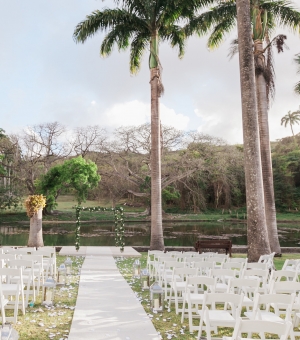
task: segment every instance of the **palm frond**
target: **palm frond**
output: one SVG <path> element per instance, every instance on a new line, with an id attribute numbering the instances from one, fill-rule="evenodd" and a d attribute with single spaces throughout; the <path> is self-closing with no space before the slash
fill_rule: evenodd
<path id="1" fill-rule="evenodd" d="M 129 45 L 129 41 L 131 33 L 130 31 L 126 31 L 122 29 L 122 26 L 118 25 L 106 35 L 102 42 L 100 50 L 100 54 L 105 57 L 110 55 L 113 49 L 113 44 L 117 44 L 119 51 L 122 50 L 126 49 Z"/>
<path id="2" fill-rule="evenodd" d="M 224 40 L 227 34 L 235 27 L 236 23 L 236 21 L 235 17 L 230 17 L 232 18 L 227 18 L 215 26 L 208 40 L 208 47 L 212 49 L 219 47 L 219 46 Z"/>
<path id="3" fill-rule="evenodd" d="M 138 72 L 140 68 L 142 57 L 146 49 L 149 44 L 149 39 L 147 35 L 139 34 L 137 34 L 134 38 L 131 43 L 130 54 L 130 72 L 134 74 Z"/>
<path id="4" fill-rule="evenodd" d="M 145 22 L 133 14 L 130 13 L 123 9 L 116 8 L 118 9 L 104 9 L 102 12 L 98 10 L 94 11 L 91 15 L 86 16 L 86 19 L 80 22 L 76 27 L 74 31 L 73 36 L 76 42 L 84 43 L 88 38 L 93 36 L 99 31 L 103 31 L 110 28 L 113 28 L 117 25 L 123 25 L 125 29 L 126 26 L 137 27 L 145 27 Z"/>
<path id="5" fill-rule="evenodd" d="M 230 60 L 238 53 L 238 40 L 237 38 L 231 41 L 229 51 L 228 56 Z"/>
<path id="6" fill-rule="evenodd" d="M 294 90 L 295 92 L 299 94 L 300 94 L 300 82 L 299 82 L 295 85 Z"/>
<path id="7" fill-rule="evenodd" d="M 200 36 L 206 34 L 214 27 L 222 22 L 226 22 L 226 20 L 232 21 L 232 19 L 236 17 L 236 8 L 235 1 L 229 1 L 220 4 L 205 12 L 200 14 L 199 16 L 192 17 L 189 22 L 184 28 L 186 35 L 189 36 L 196 33 Z"/>
<path id="8" fill-rule="evenodd" d="M 274 20 L 277 21 L 280 26 L 292 29 L 296 32 L 300 32 L 300 12 L 296 9 L 294 8 L 292 3 L 288 1 L 284 0 L 272 0 L 274 1 L 267 0 L 269 1 L 264 1 L 261 3 L 261 7 L 265 10 L 266 10 L 274 16 Z"/>
<path id="9" fill-rule="evenodd" d="M 297 53 L 295 57 L 296 57 L 294 60 L 299 66 L 298 72 L 300 73 L 300 53 L 298 55 Z"/>
<path id="10" fill-rule="evenodd" d="M 186 37 L 184 31 L 180 26 L 176 25 L 172 25 L 166 28 L 161 28 L 159 32 L 159 35 L 162 41 L 169 41 L 172 47 L 178 47 L 179 51 L 178 55 L 180 59 L 181 58 L 183 57 L 185 49 L 185 41 Z"/>

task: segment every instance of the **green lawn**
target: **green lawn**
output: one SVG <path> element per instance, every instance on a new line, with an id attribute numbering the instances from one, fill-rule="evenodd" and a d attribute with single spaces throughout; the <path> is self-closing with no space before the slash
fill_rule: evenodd
<path id="1" fill-rule="evenodd" d="M 238 208 L 240 209 L 224 210 L 208 210 L 202 213 L 196 214 L 185 214 L 181 213 L 167 214 L 162 217 L 166 220 L 171 219 L 172 221 L 181 220 L 188 220 L 193 221 L 197 220 L 204 221 L 213 221 L 222 220 L 226 221 L 231 220 L 236 220 L 241 222 L 245 222 L 245 208 Z M 75 217 L 75 212 L 73 208 L 77 203 L 76 199 L 70 195 L 63 195 L 58 197 L 56 211 L 54 215 L 48 215 L 43 217 L 43 221 L 74 221 Z M 24 207 L 23 206 L 15 210 L 10 210 L 0 211 L 0 222 L 6 222 L 28 221 Z M 133 216 L 132 213 L 140 213 L 144 211 L 146 207 L 134 207 L 124 206 L 125 200 L 119 203 L 124 209 L 126 219 L 129 220 L 138 221 L 149 220 L 149 216 Z M 82 221 L 94 221 L 113 220 L 114 218 L 112 213 L 108 212 L 98 212 L 96 213 L 82 212 Z M 283 221 L 294 223 L 295 222 L 300 222 L 300 212 L 296 212 L 279 213 L 277 215 L 278 222 Z M 95 201 L 89 200 L 81 205 L 85 207 L 92 207 L 99 206 L 109 208 L 111 208 L 111 202 L 108 200 Z M 295 223 L 292 227 L 298 227 Z"/>

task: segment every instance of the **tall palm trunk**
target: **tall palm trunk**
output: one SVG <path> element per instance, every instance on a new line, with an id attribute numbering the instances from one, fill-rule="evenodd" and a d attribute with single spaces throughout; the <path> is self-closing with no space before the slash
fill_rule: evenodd
<path id="1" fill-rule="evenodd" d="M 258 111 L 259 130 L 260 138 L 261 157 L 263 181 L 264 192 L 265 210 L 267 228 L 270 247 L 271 251 L 280 254 L 281 250 L 278 237 L 276 214 L 274 191 L 272 165 L 268 118 L 268 109 L 267 86 L 265 78 L 262 72 L 256 72 L 256 91 Z M 254 54 L 256 57 L 258 70 L 265 70 L 265 58 L 263 54 L 263 43 L 261 39 L 254 40 Z"/>
<path id="2" fill-rule="evenodd" d="M 270 254 L 270 249 L 266 225 L 264 205 L 264 199 L 260 152 L 256 97 L 255 88 L 254 65 L 252 46 L 250 15 L 250 0 L 236 0 L 237 8 L 238 37 L 239 45 L 240 80 L 241 84 L 242 113 L 243 125 L 244 150 L 245 166 L 247 210 L 248 219 L 247 220 L 248 257 L 250 262 L 257 261 L 262 254 Z"/>
<path id="3" fill-rule="evenodd" d="M 164 244 L 162 224 L 162 211 L 161 188 L 161 145 L 160 120 L 159 99 L 161 90 L 160 77 L 160 71 L 158 61 L 158 35 L 156 31 L 151 38 L 150 51 L 150 74 L 151 96 L 151 233 L 150 250 L 164 250 Z"/>

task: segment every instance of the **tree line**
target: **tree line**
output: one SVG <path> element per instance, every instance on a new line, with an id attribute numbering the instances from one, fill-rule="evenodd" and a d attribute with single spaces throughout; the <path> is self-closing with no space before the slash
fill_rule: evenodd
<path id="1" fill-rule="evenodd" d="M 99 126 L 86 126 L 69 131 L 58 122 L 41 124 L 25 129 L 18 135 L 8 135 L 2 130 L 0 138 L 0 175 L 1 209 L 17 204 L 23 195 L 44 193 L 47 197 L 48 212 L 55 208 L 55 202 L 60 194 L 69 192 L 77 194 L 80 203 L 87 198 L 98 200 L 109 199 L 113 208 L 122 201 L 129 205 L 146 207 L 145 213 L 150 214 L 151 202 L 151 128 L 149 123 L 134 127 L 118 127 L 111 136 Z M 246 201 L 243 145 L 229 145 L 221 139 L 193 131 L 186 132 L 162 125 L 162 142 L 161 146 L 162 162 L 162 201 L 164 211 L 201 213 L 209 209 L 231 209 L 245 206 Z M 272 143 L 272 154 L 276 208 L 283 210 L 300 210 L 300 135 L 294 135 Z M 85 178 L 73 177 L 74 167 Z M 89 162 L 96 165 L 88 166 Z M 98 184 L 100 174 L 101 180 Z"/>

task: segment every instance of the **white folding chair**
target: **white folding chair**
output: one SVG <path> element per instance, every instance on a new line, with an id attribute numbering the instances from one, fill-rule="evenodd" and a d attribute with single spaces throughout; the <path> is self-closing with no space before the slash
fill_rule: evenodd
<path id="1" fill-rule="evenodd" d="M 168 292 L 170 292 L 171 288 L 171 283 L 174 278 L 173 277 L 173 268 L 185 268 L 186 264 L 183 262 L 179 262 L 175 260 L 176 261 L 165 261 L 163 267 L 162 272 L 161 270 L 160 283 L 161 286 L 164 290 L 165 296 L 165 300 L 169 299 L 168 298 Z M 177 277 L 178 279 L 180 278 L 178 277 Z"/>
<path id="2" fill-rule="evenodd" d="M 21 255 L 21 259 L 24 260 L 34 261 L 34 264 L 33 273 L 37 281 L 37 286 L 36 284 L 37 290 L 37 294 L 39 294 L 40 288 L 43 285 L 44 281 L 44 273 L 43 260 L 43 256 L 41 255 Z M 30 269 L 25 269 L 23 273 L 24 274 L 26 274 Z"/>
<path id="3" fill-rule="evenodd" d="M 292 281 L 272 281 L 270 285 L 270 294 L 284 294 L 288 295 L 295 294 L 296 297 L 294 302 L 292 306 L 292 315 L 294 318 L 293 323 L 295 328 L 298 323 L 300 307 L 300 282 Z M 272 307 L 281 310 L 281 313 L 284 314 L 284 310 L 282 312 L 282 307 L 279 303 L 275 306 L 271 305 Z M 286 303 L 283 303 L 283 309 L 287 309 L 286 308 Z M 300 334 L 298 331 L 297 336 Z"/>
<path id="4" fill-rule="evenodd" d="M 0 306 L 2 321 L 2 325 L 6 324 L 7 318 L 5 314 L 5 307 L 7 306 L 8 302 L 8 300 L 4 297 L 2 289 L 2 285 L 0 281 Z"/>
<path id="5" fill-rule="evenodd" d="M 218 254 L 218 256 L 210 256 L 209 261 L 213 261 L 215 263 L 215 267 L 216 269 L 219 268 L 221 269 L 223 264 L 226 262 L 227 258 L 225 257 L 221 257 L 219 256 L 221 254 Z M 224 253 L 223 255 L 225 255 Z"/>
<path id="6" fill-rule="evenodd" d="M 2 265 L 3 263 L 2 267 L 9 266 L 9 261 L 11 260 L 15 260 L 16 258 L 16 254 L 0 254 L 0 261 L 2 261 Z"/>
<path id="7" fill-rule="evenodd" d="M 228 286 L 228 293 L 239 294 L 243 293 L 244 295 L 243 301 L 242 303 L 242 307 L 246 307 L 247 311 L 249 311 L 251 307 L 252 309 L 253 307 L 254 301 L 254 297 L 255 295 L 258 291 L 260 283 L 259 279 L 251 279 L 235 278 L 231 278 L 233 279 L 229 279 Z"/>
<path id="8" fill-rule="evenodd" d="M 199 254 L 203 254 L 210 257 L 214 256 L 218 256 L 219 255 L 218 252 L 203 252 Z"/>
<path id="9" fill-rule="evenodd" d="M 183 254 L 187 255 L 185 256 L 188 257 L 194 257 L 199 255 L 200 254 L 196 251 L 183 251 Z"/>
<path id="10" fill-rule="evenodd" d="M 172 260 L 172 256 L 168 253 L 158 253 L 154 254 L 154 269 L 153 274 L 155 278 L 155 281 L 157 281 L 161 282 L 160 279 L 165 261 L 170 261 Z"/>
<path id="11" fill-rule="evenodd" d="M 274 252 L 270 254 L 261 255 L 258 261 L 258 263 L 266 263 L 269 270 L 275 269 L 274 263 L 273 261 L 275 254 L 275 252 Z"/>
<path id="12" fill-rule="evenodd" d="M 257 293 L 254 299 L 253 311 L 243 313 L 251 320 L 256 320 L 271 321 L 277 323 L 277 322 L 282 323 L 285 321 L 291 322 L 292 307 L 295 300 L 295 294 L 293 293 L 289 295 L 287 294 L 262 294 Z M 291 339 L 294 339 L 294 333 L 292 328 L 290 334 Z M 285 319 L 281 319 L 282 311 L 284 308 Z M 270 312 L 270 307 L 273 307 L 274 312 Z M 261 306 L 265 306 L 264 310 L 261 309 Z"/>
<path id="13" fill-rule="evenodd" d="M 247 270 L 250 269 L 254 269 L 267 270 L 268 268 L 268 267 L 267 263 L 263 263 L 253 262 L 251 263 L 247 262 L 245 268 L 243 269 Z"/>
<path id="14" fill-rule="evenodd" d="M 167 251 L 167 255 L 168 254 L 173 257 L 177 257 L 175 256 L 182 254 L 182 251 Z"/>
<path id="15" fill-rule="evenodd" d="M 223 293 L 227 292 L 228 288 L 228 280 L 237 277 L 237 271 L 233 269 L 217 269 L 219 268 L 210 270 L 210 276 L 216 278 L 217 280 L 217 282 L 215 288 L 215 292 L 218 293 Z"/>
<path id="16" fill-rule="evenodd" d="M 14 308 L 14 317 L 7 317 L 8 321 L 12 320 L 15 324 L 17 321 L 18 309 L 21 309 L 23 315 L 25 315 L 24 287 L 22 273 L 22 269 L 10 268 L 1 268 L 0 271 L 1 293 L 5 296 L 6 300 L 5 304 L 7 308 Z M 16 277 L 20 278 L 16 281 L 15 279 Z M 1 305 L 2 307 L 2 303 L 0 301 Z"/>
<path id="17" fill-rule="evenodd" d="M 227 262 L 232 262 L 243 263 L 246 267 L 246 265 L 248 262 L 248 258 L 244 258 L 232 257 L 230 259 L 230 256 L 227 260 Z"/>
<path id="18" fill-rule="evenodd" d="M 1 249 L 3 254 L 7 252 L 7 250 L 16 249 L 16 247 L 12 246 L 1 246 Z"/>
<path id="19" fill-rule="evenodd" d="M 9 261 L 10 268 L 13 268 L 22 269 L 22 276 L 23 284 L 25 285 L 26 289 L 24 293 L 25 295 L 25 307 L 27 307 L 29 302 L 29 298 L 30 294 L 32 296 L 32 300 L 35 301 L 36 297 L 35 278 L 36 278 L 34 274 L 34 261 L 26 260 L 21 260 L 17 259 L 19 260 L 13 260 Z M 11 278 L 11 283 L 18 283 L 21 279 L 22 278 L 18 275 L 15 276 Z"/>
<path id="20" fill-rule="evenodd" d="M 222 264 L 222 269 L 232 269 L 236 270 L 237 276 L 240 277 L 242 276 L 243 269 L 244 267 L 244 263 L 240 262 L 226 262 Z"/>
<path id="21" fill-rule="evenodd" d="M 283 281 L 298 281 L 298 276 L 296 271 L 284 270 L 276 270 L 278 271 L 272 270 L 269 278 L 269 282 L 276 281 L 274 282 Z"/>
<path id="22" fill-rule="evenodd" d="M 242 318 L 238 318 L 237 322 L 234 329 L 232 337 L 223 337 L 223 340 L 238 340 L 243 339 L 243 335 L 247 333 L 247 339 L 253 339 L 253 338 L 249 338 L 249 334 L 255 330 L 255 334 L 259 334 L 261 340 L 266 340 L 264 339 L 273 340 L 287 340 L 289 336 L 292 325 L 290 321 L 279 323 L 270 321 L 256 320 L 243 320 Z M 271 334 L 276 336 L 269 337 Z"/>
<path id="23" fill-rule="evenodd" d="M 268 280 L 269 278 L 269 270 L 267 269 L 264 270 L 260 269 L 244 269 L 243 273 L 242 274 L 242 278 L 247 279 L 253 279 L 258 278 L 260 281 L 260 286 L 258 290 L 259 293 L 261 293 L 265 294 L 269 292 Z"/>
<path id="24" fill-rule="evenodd" d="M 147 260 L 147 268 L 149 272 L 151 278 L 153 278 L 154 274 L 154 264 L 155 266 L 154 255 L 157 254 L 162 254 L 163 252 L 164 251 L 154 250 L 150 250 L 148 251 Z"/>
<path id="25" fill-rule="evenodd" d="M 192 257 L 197 261 L 201 260 L 199 259 L 205 260 L 209 260 L 209 258 L 213 255 L 206 253 L 202 253 L 198 254 Z M 215 255 L 217 255 L 216 253 Z"/>
<path id="26" fill-rule="evenodd" d="M 209 293 L 214 293 L 215 291 L 216 279 L 211 277 L 203 276 L 198 276 L 196 277 L 188 277 L 186 281 L 186 290 L 182 293 L 183 299 L 183 303 L 181 321 L 183 323 L 185 317 L 188 317 L 189 321 L 189 331 L 191 332 L 198 329 L 199 327 L 193 325 L 193 318 L 199 318 L 198 309 L 199 311 L 199 305 L 203 304 L 204 295 L 204 291 L 207 291 Z M 187 304 L 188 315 L 185 314 L 186 306 Z"/>
<path id="27" fill-rule="evenodd" d="M 296 272 L 297 271 L 297 267 L 300 263 L 300 260 L 299 259 L 295 260 L 297 259 L 286 259 L 282 268 L 282 270 L 288 270 Z"/>
<path id="28" fill-rule="evenodd" d="M 6 254 L 16 254 L 18 256 L 23 254 L 24 255 L 28 254 L 32 254 L 32 253 L 37 251 L 35 250 L 33 250 L 25 248 L 19 248 L 15 249 L 7 250 Z"/>
<path id="29" fill-rule="evenodd" d="M 210 270 L 215 268 L 215 263 L 211 261 L 201 261 L 199 262 L 193 262 L 192 267 L 194 268 L 198 268 L 198 275 L 201 276 L 206 276 L 210 274 Z"/>
<path id="30" fill-rule="evenodd" d="M 205 328 L 207 340 L 211 340 L 211 331 L 217 332 L 217 327 L 229 327 L 234 328 L 237 320 L 240 316 L 241 312 L 243 298 L 243 294 L 240 295 L 227 293 L 209 293 L 205 292 L 203 301 L 202 310 L 199 310 L 200 320 L 198 334 L 198 340 L 200 339 L 205 323 Z M 216 304 L 223 306 L 223 309 L 216 309 Z M 230 309 L 226 308 L 230 305 Z"/>
<path id="31" fill-rule="evenodd" d="M 193 276 L 197 276 L 198 270 L 197 268 L 179 268 L 173 267 L 172 279 L 170 283 L 169 305 L 169 309 L 170 308 L 172 300 L 173 300 L 173 295 L 174 293 L 175 310 L 177 315 L 181 311 L 183 310 L 178 308 L 178 303 L 183 301 L 182 293 L 186 290 L 186 282 L 188 277 Z"/>
<path id="32" fill-rule="evenodd" d="M 45 273 L 45 279 L 49 277 L 47 276 L 51 276 L 56 277 L 56 253 L 55 248 L 50 248 L 46 249 L 42 248 L 40 248 L 36 251 L 35 255 L 42 255 L 43 257 L 43 265 Z"/>

